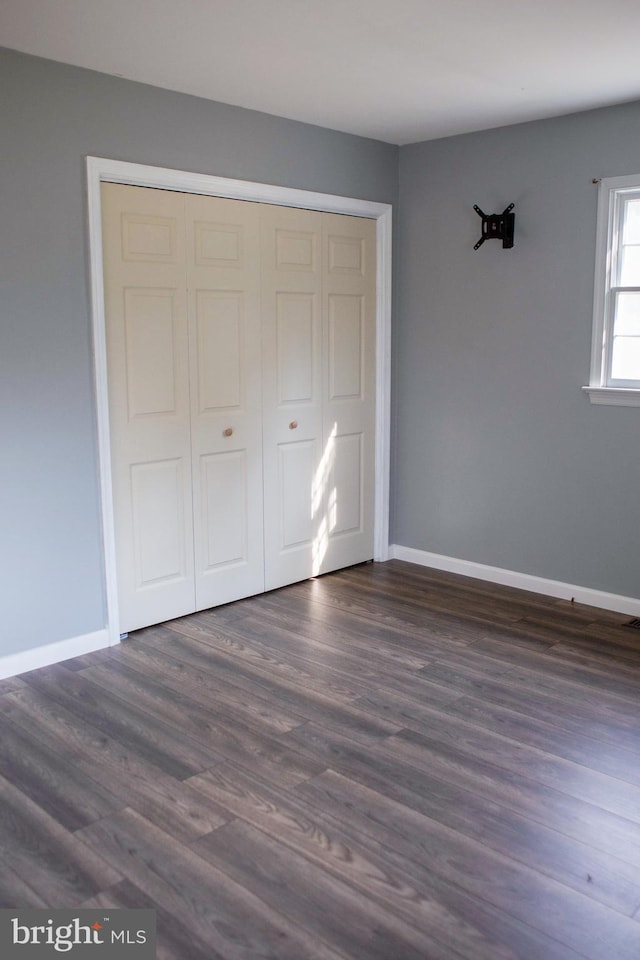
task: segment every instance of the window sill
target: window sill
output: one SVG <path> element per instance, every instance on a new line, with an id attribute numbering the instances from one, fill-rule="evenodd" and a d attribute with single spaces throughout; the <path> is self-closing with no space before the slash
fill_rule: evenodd
<path id="1" fill-rule="evenodd" d="M 588 393 L 591 403 L 601 405 L 640 406 L 640 389 L 616 387 L 590 386 L 583 386 L 582 390 Z"/>

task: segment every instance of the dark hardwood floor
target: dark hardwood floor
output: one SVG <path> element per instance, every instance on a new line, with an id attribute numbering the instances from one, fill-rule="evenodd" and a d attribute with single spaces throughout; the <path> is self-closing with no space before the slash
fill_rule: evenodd
<path id="1" fill-rule="evenodd" d="M 153 907 L 157 912 L 160 960 L 509 960 L 640 960 L 640 632 L 627 626 L 628 617 L 392 561 L 369 564 L 135 633 L 120 646 L 0 682 L 0 842 L 3 854 L 0 906 Z"/>

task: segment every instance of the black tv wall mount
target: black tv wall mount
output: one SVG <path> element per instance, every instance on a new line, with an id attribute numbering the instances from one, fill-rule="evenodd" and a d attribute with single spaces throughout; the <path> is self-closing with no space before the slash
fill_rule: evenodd
<path id="1" fill-rule="evenodd" d="M 501 239 L 503 248 L 508 249 L 513 247 L 515 215 L 511 212 L 514 207 L 514 203 L 510 203 L 501 214 L 495 214 L 487 215 L 475 204 L 473 208 L 482 220 L 482 234 L 480 239 L 474 246 L 474 250 L 478 250 L 481 245 L 488 239 Z"/>

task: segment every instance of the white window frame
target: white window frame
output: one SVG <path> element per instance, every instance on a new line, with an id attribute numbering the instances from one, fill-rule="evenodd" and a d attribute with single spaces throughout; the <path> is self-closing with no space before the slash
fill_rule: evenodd
<path id="1" fill-rule="evenodd" d="M 602 179 L 599 184 L 594 292 L 594 307 L 590 383 L 582 389 L 587 392 L 592 403 L 609 405 L 640 406 L 640 381 L 614 380 L 610 375 L 615 303 L 616 295 L 620 289 L 640 291 L 640 287 L 629 287 L 621 288 L 614 283 L 617 272 L 618 245 L 622 229 L 625 200 L 640 198 L 640 175 Z"/>

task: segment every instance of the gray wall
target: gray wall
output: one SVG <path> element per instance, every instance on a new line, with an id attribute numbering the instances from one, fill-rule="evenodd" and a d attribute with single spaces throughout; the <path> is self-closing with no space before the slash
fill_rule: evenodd
<path id="1" fill-rule="evenodd" d="M 405 546 L 640 598 L 638 534 L 640 515 L 640 409 L 592 406 L 580 389 L 589 377 L 597 192 L 591 178 L 640 173 L 640 102 L 629 105 L 400 148 L 399 259 L 395 276 L 400 306 L 394 329 L 394 426 L 393 540 Z M 502 210 L 510 201 L 516 204 L 515 248 L 509 251 L 493 240 L 474 253 L 473 245 L 480 235 L 480 221 L 471 208 L 475 202 L 488 213 Z"/>
<path id="2" fill-rule="evenodd" d="M 393 203 L 397 184 L 397 147 L 145 86 L 0 49 L 0 492 L 0 656 L 99 630 L 105 623 L 87 263 L 84 157 L 94 155 Z"/>

